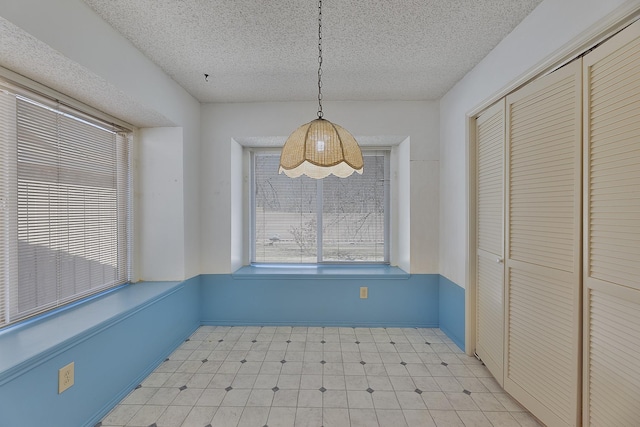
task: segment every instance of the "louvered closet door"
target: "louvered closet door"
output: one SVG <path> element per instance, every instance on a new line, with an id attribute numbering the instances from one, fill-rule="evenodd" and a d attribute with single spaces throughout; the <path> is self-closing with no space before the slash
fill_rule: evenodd
<path id="1" fill-rule="evenodd" d="M 507 169 L 505 297 L 505 359 L 504 388 L 548 426 L 579 426 L 580 410 L 580 377 L 581 337 L 580 333 L 581 209 L 581 61 L 577 60 L 547 76 L 539 79 L 507 97 Z"/>
<path id="2" fill-rule="evenodd" d="M 595 50 L 584 58 L 585 134 L 585 152 L 584 301 L 584 320 L 583 417 L 585 426 L 640 426 L 640 137 L 640 22 L 632 25 Z"/>
<path id="3" fill-rule="evenodd" d="M 477 176 L 476 183 L 477 207 L 476 216 L 477 220 L 476 281 L 476 352 L 499 383 L 503 384 L 503 343 L 504 321 L 504 272 L 503 253 L 504 239 L 503 235 L 504 225 L 504 163 L 505 117 L 504 99 L 482 113 L 476 120 L 476 166 Z"/>

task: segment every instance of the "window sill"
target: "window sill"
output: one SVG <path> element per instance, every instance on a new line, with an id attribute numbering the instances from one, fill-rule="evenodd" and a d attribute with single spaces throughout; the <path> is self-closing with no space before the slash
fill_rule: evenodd
<path id="1" fill-rule="evenodd" d="M 51 315 L 44 314 L 6 328 L 0 332 L 0 386 L 13 377 L 47 360 L 53 356 L 101 331 L 152 303 L 180 289 L 182 282 L 141 282 L 141 283 L 125 285 L 112 292 L 107 291 L 103 296 L 89 299 L 83 303 L 72 304 Z"/>
<path id="2" fill-rule="evenodd" d="M 237 279 L 255 279 L 259 280 L 268 279 L 358 279 L 408 279 L 411 275 L 400 268 L 391 266 L 371 264 L 367 265 L 319 265 L 301 266 L 277 264 L 275 265 L 243 266 L 232 274 L 232 278 Z"/>

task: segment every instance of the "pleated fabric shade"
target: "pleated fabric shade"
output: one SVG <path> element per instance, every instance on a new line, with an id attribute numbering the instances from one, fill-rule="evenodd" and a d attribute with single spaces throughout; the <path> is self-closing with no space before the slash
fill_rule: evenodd
<path id="1" fill-rule="evenodd" d="M 301 126 L 292 133 L 286 141 L 281 153 L 279 173 L 283 173 L 292 178 L 298 177 L 304 174 L 312 178 L 320 179 L 332 174 L 341 178 L 349 177 L 354 171 L 362 175 L 364 165 L 361 151 L 354 137 L 345 129 L 324 119 L 319 118 Z"/>

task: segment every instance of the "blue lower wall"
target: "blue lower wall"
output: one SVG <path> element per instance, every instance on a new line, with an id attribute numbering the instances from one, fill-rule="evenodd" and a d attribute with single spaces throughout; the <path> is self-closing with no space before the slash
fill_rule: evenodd
<path id="1" fill-rule="evenodd" d="M 14 367 L 0 372 L 0 427 L 15 427 L 59 426 L 63 427 L 94 426 L 108 411 L 140 382 L 168 355 L 199 326 L 198 298 L 199 294 L 199 277 L 169 287 L 166 283 L 146 283 L 129 285 L 104 297 L 42 321 L 4 331 L 0 337 L 0 349 L 9 357 L 12 352 L 26 354 L 43 339 L 56 343 Z M 75 384 L 62 394 L 58 394 L 58 369 L 71 362 L 75 362 Z M 65 326 L 91 321 L 96 311 L 105 316 L 102 322 L 79 334 L 69 337 L 65 333 Z M 23 350 L 17 349 L 14 345 L 23 345 Z M 142 301 L 137 305 L 136 297 Z M 163 292 L 155 293 L 160 288 Z"/>
<path id="2" fill-rule="evenodd" d="M 382 278 L 378 279 L 347 277 L 327 279 L 299 276 L 263 280 L 226 275 L 202 275 L 200 308 L 202 323 L 212 325 L 300 325 L 388 327 L 438 327 L 438 274 L 409 275 L 403 278 Z M 368 287 L 368 299 L 359 299 L 359 289 L 362 285 Z"/>
<path id="3" fill-rule="evenodd" d="M 439 280 L 439 327 L 458 347 L 464 351 L 465 347 L 465 290 L 445 277 L 440 275 Z"/>
<path id="4" fill-rule="evenodd" d="M 304 325 L 387 327 L 440 327 L 460 348 L 464 348 L 465 290 L 441 275 L 433 274 L 402 275 L 381 277 L 335 274 L 329 277 L 295 275 L 287 277 L 257 277 L 226 275 L 201 275 L 180 283 L 159 282 L 128 285 L 102 297 L 32 322 L 0 331 L 0 427 L 79 426 L 92 427 L 201 324 L 220 325 Z M 57 393 L 57 369 L 75 361 L 75 385 L 61 395 Z M 368 287 L 369 299 L 359 299 L 359 289 L 362 285 Z"/>

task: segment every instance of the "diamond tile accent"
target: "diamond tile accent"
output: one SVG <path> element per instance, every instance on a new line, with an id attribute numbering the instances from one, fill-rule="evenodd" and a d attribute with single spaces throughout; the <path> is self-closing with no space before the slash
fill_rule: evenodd
<path id="1" fill-rule="evenodd" d="M 175 354 L 165 358 L 172 363 L 161 365 L 158 370 L 159 375 L 149 383 L 150 389 L 145 389 L 146 384 L 133 385 L 137 389 L 150 391 L 157 389 L 174 396 L 178 394 L 184 399 L 194 391 L 193 387 L 220 391 L 224 391 L 233 402 L 239 402 L 250 391 L 249 396 L 253 395 L 251 405 L 269 405 L 275 397 L 278 405 L 295 402 L 299 390 L 304 390 L 303 400 L 316 402 L 322 412 L 328 406 L 330 411 L 336 411 L 334 407 L 341 407 L 340 412 L 347 411 L 346 425 L 348 425 L 350 403 L 360 407 L 357 403 L 351 402 L 339 393 L 335 393 L 333 389 L 348 389 L 342 393 L 355 393 L 353 401 L 364 400 L 371 401 L 374 391 L 383 401 L 388 393 L 394 393 L 389 385 L 397 386 L 396 381 L 391 384 L 387 381 L 367 381 L 373 379 L 360 372 L 360 377 L 350 377 L 351 372 L 345 372 L 344 366 L 354 366 L 359 363 L 367 370 L 367 374 L 383 373 L 387 368 L 389 373 L 406 375 L 400 385 L 409 384 L 415 388 L 403 388 L 418 395 L 418 401 L 431 393 L 421 389 L 433 382 L 418 381 L 426 378 L 417 378 L 412 374 L 424 375 L 425 370 L 414 372 L 409 365 L 413 362 L 420 364 L 420 359 L 426 364 L 435 363 L 445 367 L 459 362 L 473 364 L 476 368 L 481 369 L 480 363 L 449 346 L 440 344 L 440 340 L 434 336 L 435 342 L 428 341 L 434 333 L 444 337 L 439 329 L 417 328 L 385 328 L 368 328 L 356 329 L 358 335 L 345 328 L 327 327 L 308 328 L 306 342 L 311 343 L 305 350 L 303 343 L 298 349 L 298 336 L 305 340 L 304 335 L 293 335 L 292 327 L 264 327 L 263 335 L 257 335 L 260 328 L 230 327 L 204 327 L 194 338 L 190 338 L 190 347 L 195 353 L 190 365 L 180 368 L 184 355 L 191 351 L 180 350 Z M 185 378 L 178 383 L 169 381 L 166 386 L 158 385 L 164 378 L 173 375 L 170 368 L 179 373 L 183 379 L 188 374 L 180 372 L 184 367 L 188 370 L 193 367 L 200 368 L 196 363 L 200 359 L 204 372 L 198 376 L 191 387 Z M 242 364 L 230 370 L 241 368 L 252 368 L 247 373 L 252 375 L 240 375 L 244 381 L 234 383 L 236 375 L 227 369 L 219 378 L 206 385 L 207 378 L 213 375 L 224 361 Z M 470 372 L 465 369 L 452 370 L 448 375 L 458 379 L 462 385 L 450 391 L 463 392 L 469 398 L 477 393 L 465 388 L 468 384 L 457 376 Z M 482 421 L 486 423 L 487 412 L 480 410 L 465 415 L 465 420 L 472 423 Z M 384 352 L 380 352 L 376 346 L 389 344 L 402 353 L 390 354 L 385 352 L 393 349 L 387 346 Z M 249 380 L 251 376 L 259 377 L 254 386 L 260 392 L 254 393 Z M 285 352 L 293 347 L 282 346 L 287 341 L 297 347 L 292 355 Z M 284 375 L 283 389 L 277 386 L 281 373 L 296 375 Z M 197 427 L 215 427 L 211 420 L 204 420 L 208 425 L 198 424 Z M 114 423 L 102 421 L 91 427 L 103 427 Z M 222 351 L 212 352 L 217 343 L 224 343 Z M 340 342 L 347 343 L 343 347 L 351 350 L 342 354 L 340 350 Z M 288 390 L 295 382 L 295 376 L 301 377 L 294 390 Z M 260 354 L 266 363 L 255 363 L 250 361 L 260 359 Z M 368 426 L 375 423 L 375 418 L 363 423 Z M 265 425 L 257 422 L 256 426 L 268 427 L 274 423 L 269 420 L 271 424 Z M 214 333 L 204 340 L 200 338 L 203 334 L 207 334 Z M 365 395 L 357 396 L 364 391 L 372 397 L 367 399 Z M 445 412 L 455 413 L 454 408 L 448 408 Z M 237 351 L 231 351 L 236 343 L 239 343 Z M 162 426 L 161 422 L 156 420 L 154 426 Z M 316 422 L 319 427 L 322 423 L 322 417 Z M 246 358 L 254 354 L 257 356 L 250 360 Z M 358 347 L 347 347 L 355 342 Z M 290 373 L 284 366 L 287 362 L 287 368 L 292 368 Z M 256 342 L 260 342 L 260 346 L 252 346 Z M 280 369 L 278 369 L 278 357 L 280 357 Z M 404 395 L 410 401 L 412 395 Z M 233 396 L 240 391 L 241 397 Z M 364 341 L 360 342 L 358 336 L 362 336 Z M 398 364 L 405 367 L 399 371 Z M 151 403 L 140 405 L 146 408 Z M 266 418 L 259 420 L 267 424 Z M 152 423 L 155 419 L 148 419 L 148 423 Z M 144 421 L 141 426 L 149 427 Z M 322 398 L 315 393 L 320 391 Z M 295 330 L 296 334 L 305 332 Z M 272 395 L 265 395 L 270 390 Z M 247 352 L 253 348 L 251 355 Z M 368 352 L 360 354 L 359 350 Z M 324 344 L 317 347 L 318 342 Z M 225 398 L 224 394 L 218 397 Z M 230 354 L 234 356 L 227 359 Z M 430 346 L 429 350 L 424 345 Z M 208 359 L 210 354 L 213 359 Z M 232 363 L 227 367 L 232 368 Z M 328 365 L 326 370 L 323 365 Z M 276 422 L 279 417 L 274 417 Z M 180 358 L 180 362 L 174 360 Z"/>

